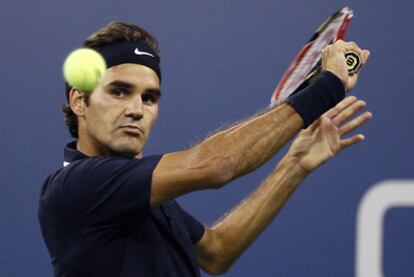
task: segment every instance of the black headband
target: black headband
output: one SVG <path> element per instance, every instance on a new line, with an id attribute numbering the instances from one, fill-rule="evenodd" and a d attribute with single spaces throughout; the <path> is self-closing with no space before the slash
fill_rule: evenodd
<path id="1" fill-rule="evenodd" d="M 115 44 L 96 49 L 104 58 L 106 62 L 107 68 L 117 65 L 127 63 L 131 63 L 140 64 L 149 67 L 155 71 L 161 83 L 161 72 L 159 64 L 161 59 L 159 57 L 146 43 L 142 42 L 124 41 Z"/>

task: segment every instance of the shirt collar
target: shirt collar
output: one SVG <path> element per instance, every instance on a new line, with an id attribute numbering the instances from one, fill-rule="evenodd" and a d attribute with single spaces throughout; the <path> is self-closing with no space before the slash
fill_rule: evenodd
<path id="1" fill-rule="evenodd" d="M 84 158 L 88 158 L 88 156 L 82 153 L 76 149 L 76 145 L 77 143 L 78 142 L 74 141 L 67 144 L 64 149 L 64 160 L 63 165 L 66 166 L 70 164 L 70 163 Z"/>

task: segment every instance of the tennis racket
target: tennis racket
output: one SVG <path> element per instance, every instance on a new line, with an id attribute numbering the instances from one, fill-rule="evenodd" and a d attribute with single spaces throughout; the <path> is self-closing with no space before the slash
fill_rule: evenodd
<path id="1" fill-rule="evenodd" d="M 321 50 L 328 45 L 340 39 L 344 39 L 346 33 L 353 17 L 353 12 L 350 8 L 346 7 L 337 11 L 323 22 L 295 58 L 287 70 L 278 84 L 271 98 L 271 106 L 280 105 L 289 95 L 293 94 L 309 85 L 315 77 L 317 77 L 321 71 Z M 359 70 L 361 63 L 360 57 L 354 52 L 347 52 L 345 55 L 349 74 L 351 75 Z"/>

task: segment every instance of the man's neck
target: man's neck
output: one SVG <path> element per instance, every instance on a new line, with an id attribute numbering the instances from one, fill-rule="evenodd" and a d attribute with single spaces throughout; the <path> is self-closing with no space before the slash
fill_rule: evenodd
<path id="1" fill-rule="evenodd" d="M 108 153 L 104 149 L 100 149 L 90 140 L 83 140 L 81 135 L 80 137 L 77 141 L 76 146 L 77 150 L 90 157 L 99 156 L 104 156 L 110 154 Z"/>
<path id="2" fill-rule="evenodd" d="M 98 144 L 93 142 L 94 141 L 82 139 L 82 136 L 77 140 L 76 145 L 76 149 L 82 153 L 90 157 L 99 156 L 123 156 L 125 155 L 120 155 L 116 153 L 111 152 L 109 149 L 103 147 L 99 147 Z M 143 153 L 142 151 L 140 152 L 134 156 L 129 156 L 129 158 L 138 159 L 142 159 L 143 157 Z"/>

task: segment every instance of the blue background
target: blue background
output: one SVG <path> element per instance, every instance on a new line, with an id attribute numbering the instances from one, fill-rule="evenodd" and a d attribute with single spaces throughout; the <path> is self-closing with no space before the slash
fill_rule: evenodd
<path id="1" fill-rule="evenodd" d="M 353 93 L 366 100 L 375 118 L 363 128 L 366 141 L 344 152 L 309 176 L 293 196 L 276 219 L 236 263 L 226 276 L 352 276 L 354 272 L 355 230 L 356 211 L 362 195 L 374 184 L 385 179 L 414 179 L 414 153 L 412 142 L 414 136 L 412 104 L 414 100 L 413 48 L 414 2 L 410 0 L 386 1 L 322 1 L 219 0 L 197 1 L 182 0 L 176 1 L 108 1 L 41 1 L 3 0 L 0 4 L 0 60 L 1 64 L 0 119 L 0 276 L 51 276 L 51 268 L 47 251 L 41 238 L 36 216 L 40 185 L 48 174 L 62 164 L 62 147 L 70 138 L 65 128 L 60 108 L 65 102 L 61 66 L 66 55 L 81 44 L 87 36 L 110 21 L 126 21 L 140 25 L 158 37 L 162 49 L 163 93 L 158 124 L 146 149 L 146 154 L 161 153 L 183 149 L 201 140 L 210 132 L 225 124 L 248 117 L 267 105 L 274 88 L 291 61 L 319 24 L 334 11 L 347 5 L 356 12 L 347 37 L 372 51 L 372 55 Z M 179 202 L 201 221 L 211 224 L 252 191 L 275 165 L 286 149 L 260 169 L 220 190 L 197 192 L 180 198 Z M 387 214 L 385 238 L 384 271 L 389 276 L 414 276 L 412 264 L 414 220 L 411 209 L 398 209 Z"/>

